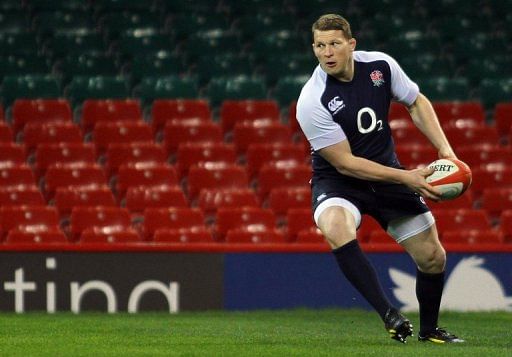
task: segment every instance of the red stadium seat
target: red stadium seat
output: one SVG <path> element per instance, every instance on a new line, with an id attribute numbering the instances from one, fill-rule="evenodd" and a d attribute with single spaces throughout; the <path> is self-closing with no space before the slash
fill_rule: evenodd
<path id="1" fill-rule="evenodd" d="M 500 216 L 499 222 L 500 222 L 499 228 L 504 235 L 504 241 L 508 243 L 512 243 L 512 210 L 508 209 L 507 210 L 503 210 Z"/>
<path id="2" fill-rule="evenodd" d="M 490 187 L 485 189 L 484 189 L 482 198 L 481 203 L 481 208 L 487 212 L 492 218 L 498 218 L 503 210 L 507 210 L 512 209 L 512 188 L 502 188 Z"/>
<path id="3" fill-rule="evenodd" d="M 108 178 L 118 173 L 119 167 L 124 164 L 128 164 L 144 162 L 165 163 L 167 160 L 167 156 L 162 145 L 152 142 L 139 142 L 135 143 L 115 143 L 108 145 L 105 155 L 105 170 Z"/>
<path id="4" fill-rule="evenodd" d="M 417 167 L 426 166 L 431 162 L 438 158 L 438 152 L 433 146 L 429 145 L 421 145 L 411 144 L 409 145 L 396 145 L 396 150 L 397 156 L 401 164 L 408 169 L 412 169 Z"/>
<path id="5" fill-rule="evenodd" d="M 392 128 L 392 134 L 394 138 L 395 142 L 400 143 L 400 145 L 414 145 L 427 146 L 431 146 L 431 143 L 429 141 L 419 129 L 414 126 L 410 127 L 405 127 L 401 126 Z"/>
<path id="6" fill-rule="evenodd" d="M 12 230 L 8 233 L 6 238 L 5 243 L 12 244 L 38 244 L 42 243 L 46 244 L 51 243 L 56 243 L 60 244 L 69 242 L 65 234 L 59 229 L 54 227 L 47 230 L 36 230 L 16 229 Z"/>
<path id="7" fill-rule="evenodd" d="M 13 163 L 7 163 L 7 164 L 0 166 L 0 187 L 19 186 L 34 186 L 36 183 L 34 175 L 32 171 L 28 165 L 24 163 L 19 164 Z"/>
<path id="8" fill-rule="evenodd" d="M 297 101 L 293 101 L 289 104 L 288 109 L 288 116 L 287 114 L 288 121 L 288 125 L 290 128 L 292 134 L 295 135 L 299 133 L 302 134 L 302 131 L 296 117 L 296 109 Z"/>
<path id="9" fill-rule="evenodd" d="M 495 126 L 499 136 L 502 138 L 506 138 L 508 135 L 512 127 L 512 102 L 502 102 L 496 104 L 494 110 L 494 120 Z"/>
<path id="10" fill-rule="evenodd" d="M 166 208 L 147 208 L 144 212 L 144 225 L 143 223 L 144 236 L 147 240 L 151 240 L 156 233 L 160 230 L 175 229 L 196 229 L 196 227 L 200 229 L 205 227 L 205 223 L 204 216 L 201 210 L 197 208 L 173 207 Z"/>
<path id="11" fill-rule="evenodd" d="M 20 164 L 25 163 L 25 153 L 23 147 L 13 142 L 0 142 L 0 165 L 4 166 L 6 164 L 12 163 L 16 164 Z"/>
<path id="12" fill-rule="evenodd" d="M 206 121 L 198 119 L 190 119 L 186 120 L 175 120 L 167 121 L 163 130 L 163 140 L 168 154 L 176 154 L 177 151 L 180 144 L 190 142 L 215 142 L 219 143 L 223 141 L 223 138 L 220 126 L 212 121 Z"/>
<path id="13" fill-rule="evenodd" d="M 250 177 L 255 177 L 263 165 L 272 161 L 285 160 L 291 160 L 300 163 L 306 163 L 306 156 L 302 146 L 290 143 L 263 143 L 261 144 L 253 144 L 249 145 L 246 154 L 246 160 L 247 170 Z"/>
<path id="14" fill-rule="evenodd" d="M 277 216 L 285 216 L 287 211 L 292 208 L 311 208 L 311 191 L 310 187 L 280 187 L 271 190 L 268 201 L 269 207 Z"/>
<path id="15" fill-rule="evenodd" d="M 376 230 L 372 230 L 369 235 L 368 238 L 368 243 L 377 244 L 392 244 L 390 245 L 396 244 L 396 243 L 393 237 L 388 234 L 387 232 L 382 229 L 378 229 Z"/>
<path id="16" fill-rule="evenodd" d="M 486 164 L 493 163 L 503 163 L 509 166 L 512 166 L 512 149 L 508 146 L 500 146 L 496 144 L 480 144 L 478 145 L 471 145 L 458 147 L 456 150 L 459 158 L 473 168 Z"/>
<path id="17" fill-rule="evenodd" d="M 138 233 L 134 228 L 121 226 L 122 227 L 99 227 L 87 228 L 81 233 L 80 238 L 80 243 L 84 244 L 91 243 L 119 243 L 142 242 L 141 238 Z"/>
<path id="18" fill-rule="evenodd" d="M 308 232 L 308 234 L 315 231 L 317 227 L 313 219 L 311 208 L 292 208 L 287 211 L 286 217 L 287 225 L 287 235 L 289 241 L 298 241 L 298 236 L 302 233 Z"/>
<path id="19" fill-rule="evenodd" d="M 12 230 L 22 230 L 36 232 L 40 231 L 55 230 L 59 230 L 59 220 L 57 211 L 55 207 L 43 206 L 6 206 L 0 208 L 0 237 L 4 237 Z"/>
<path id="20" fill-rule="evenodd" d="M 59 213 L 60 217 L 68 217 L 74 207 L 106 206 L 113 207 L 117 205 L 115 199 L 111 190 L 107 186 L 95 187 L 57 187 L 53 202 Z"/>
<path id="21" fill-rule="evenodd" d="M 70 103 L 64 99 L 18 99 L 13 103 L 12 110 L 12 128 L 15 135 L 23 130 L 25 125 L 30 122 L 42 123 L 59 121 L 66 122 L 72 122 L 73 116 Z"/>
<path id="22" fill-rule="evenodd" d="M 96 232 L 101 231 L 106 234 L 110 232 L 123 232 L 121 231 L 135 232 L 131 225 L 130 215 L 127 208 L 98 206 L 90 207 L 83 207 L 77 206 L 72 209 L 70 219 L 70 236 L 74 241 L 81 239 L 82 233 L 88 229 L 96 230 Z"/>
<path id="23" fill-rule="evenodd" d="M 276 218 L 274 214 L 271 210 L 257 207 L 235 207 L 231 208 L 227 207 L 222 207 L 217 210 L 215 226 L 215 236 L 217 240 L 224 240 L 229 231 L 243 228 L 248 230 L 255 231 L 267 229 L 274 230 L 276 223 Z"/>
<path id="24" fill-rule="evenodd" d="M 462 195 L 455 199 L 435 202 L 428 200 L 428 204 L 430 208 L 434 212 L 439 209 L 472 209 L 474 200 L 471 191 L 467 191 Z"/>
<path id="25" fill-rule="evenodd" d="M 464 102 L 440 102 L 434 101 L 432 104 L 442 126 L 443 125 L 454 120 L 461 119 L 469 119 L 481 124 L 485 124 L 485 111 L 483 105 L 479 102 L 470 102 L 472 101 Z"/>
<path id="26" fill-rule="evenodd" d="M 465 229 L 461 230 L 454 230 L 444 231 L 442 237 L 442 243 L 460 243 L 472 245 L 481 244 L 502 244 L 504 241 L 504 234 L 499 230 L 488 229 L 482 230 L 470 229 L 468 230 Z"/>
<path id="27" fill-rule="evenodd" d="M 195 228 L 164 229 L 157 229 L 153 236 L 153 242 L 162 243 L 180 243 L 184 244 L 197 243 L 214 243 L 213 237 L 211 232 L 208 228 L 204 227 L 194 227 Z"/>
<path id="28" fill-rule="evenodd" d="M 139 101 L 134 99 L 88 99 L 83 102 L 82 107 L 81 126 L 84 133 L 91 132 L 97 122 L 104 121 L 114 122 L 115 121 L 142 121 L 142 109 Z"/>
<path id="29" fill-rule="evenodd" d="M 210 121 L 212 116 L 210 106 L 206 100 L 198 99 L 158 99 L 153 102 L 151 110 L 152 124 L 152 128 L 155 133 L 162 130 L 166 123 L 168 121 L 176 119 L 184 119 L 197 118 L 204 121 Z"/>
<path id="30" fill-rule="evenodd" d="M 220 122 L 223 133 L 227 133 L 232 131 L 236 123 L 244 121 L 252 121 L 262 119 L 268 119 L 274 121 L 279 122 L 280 118 L 280 110 L 276 101 L 272 100 L 226 100 L 222 102 L 220 110 Z"/>
<path id="31" fill-rule="evenodd" d="M 487 165 L 482 165 L 472 169 L 472 179 L 471 192 L 473 192 L 475 199 L 479 199 L 486 188 L 495 187 L 501 187 L 503 188 L 512 187 L 512 168 L 501 164 L 493 165 L 495 164 L 489 164 Z"/>
<path id="32" fill-rule="evenodd" d="M 13 132 L 6 122 L 2 121 L 0 121 L 0 142 L 5 143 L 12 142 L 14 138 Z"/>
<path id="33" fill-rule="evenodd" d="M 237 160 L 237 154 L 234 145 L 221 142 L 201 142 L 197 143 L 193 142 L 187 142 L 179 145 L 177 153 L 176 166 L 179 177 L 183 177 L 187 175 L 190 167 L 194 164 L 197 164 L 207 162 L 222 162 L 235 164 Z"/>
<path id="34" fill-rule="evenodd" d="M 174 167 L 166 163 L 147 162 L 149 163 L 141 162 L 143 163 L 138 163 L 121 165 L 116 177 L 115 191 L 117 199 L 122 199 L 125 195 L 129 187 L 152 187 L 166 185 L 177 185 L 179 184 L 176 171 Z"/>
<path id="35" fill-rule="evenodd" d="M 32 153 L 38 145 L 46 143 L 79 143 L 83 142 L 83 137 L 79 127 L 71 122 L 52 122 L 46 123 L 30 122 L 25 125 L 23 132 L 23 142 L 28 154 Z"/>
<path id="36" fill-rule="evenodd" d="M 445 127 L 444 131 L 448 139 L 454 148 L 457 148 L 464 145 L 469 145 L 484 144 L 497 145 L 499 142 L 499 138 L 495 127 L 480 126 L 478 127 L 473 127 L 460 129 L 455 127 Z"/>
<path id="37" fill-rule="evenodd" d="M 189 207 L 188 202 L 184 193 L 179 186 L 163 185 L 162 186 L 146 187 L 128 187 L 125 199 L 125 205 L 132 215 L 134 214 L 138 214 L 142 215 L 146 208 L 182 207 Z"/>
<path id="38" fill-rule="evenodd" d="M 295 242 L 298 243 L 321 244 L 327 246 L 328 246 L 328 244 L 321 232 L 318 228 L 315 227 L 313 228 L 299 231 L 297 235 L 296 236 Z"/>
<path id="39" fill-rule="evenodd" d="M 57 189 L 60 187 L 88 187 L 93 188 L 104 187 L 108 187 L 106 178 L 102 169 L 98 164 L 82 163 L 78 163 L 76 164 L 54 164 L 48 168 L 44 177 L 43 192 L 48 200 L 53 198 Z"/>
<path id="40" fill-rule="evenodd" d="M 187 187 L 188 197 L 192 200 L 196 199 L 202 189 L 227 188 L 248 188 L 248 177 L 244 168 L 238 165 L 221 162 L 206 162 L 206 163 L 194 165 L 190 168 L 187 178 Z"/>
<path id="41" fill-rule="evenodd" d="M 233 132 L 233 141 L 237 149 L 238 153 L 245 153 L 251 144 L 278 143 L 283 143 L 288 144 L 292 143 L 292 139 L 289 127 L 281 123 L 270 120 L 255 120 L 250 122 L 240 122 L 235 125 Z"/>
<path id="42" fill-rule="evenodd" d="M 255 244 L 264 243 L 287 243 L 286 237 L 284 233 L 274 228 L 253 229 L 241 228 L 229 230 L 226 234 L 225 239 L 226 243 L 251 243 Z"/>
<path id="43" fill-rule="evenodd" d="M 364 242 L 368 241 L 373 231 L 383 231 L 383 229 L 377 221 L 372 217 L 368 215 L 363 215 L 361 223 L 357 231 L 357 237 L 360 242 Z"/>
<path id="44" fill-rule="evenodd" d="M 72 143 L 44 143 L 37 146 L 35 153 L 34 171 L 37 178 L 43 177 L 49 166 L 59 163 L 77 163 L 81 162 L 93 164 L 96 160 L 95 150 L 93 145 L 89 143 L 76 142 Z"/>
<path id="45" fill-rule="evenodd" d="M 312 175 L 312 170 L 310 165 L 298 163 L 294 161 L 275 161 L 263 165 L 258 174 L 257 179 L 257 191 L 258 195 L 263 202 L 266 199 L 272 189 L 280 187 L 309 187 L 309 182 Z"/>
<path id="46" fill-rule="evenodd" d="M 95 124 L 93 131 L 93 141 L 100 155 L 105 153 L 109 145 L 115 143 L 128 143 L 153 142 L 153 135 L 149 125 L 141 121 L 124 121 L 106 122 L 102 121 Z"/>
<path id="47" fill-rule="evenodd" d="M 231 188 L 221 189 L 217 188 L 201 189 L 198 198 L 198 207 L 204 212 L 206 216 L 214 216 L 220 207 L 231 207 L 229 208 L 246 206 L 255 207 L 260 207 L 256 193 L 251 189 L 246 187 L 244 188 Z"/>
<path id="48" fill-rule="evenodd" d="M 0 206 L 4 207 L 7 206 L 11 206 L 26 205 L 35 206 L 39 205 L 42 206 L 47 205 L 40 190 L 34 185 L 32 186 L 16 186 L 0 187 Z"/>
<path id="49" fill-rule="evenodd" d="M 491 223 L 489 218 L 483 210 L 461 209 L 455 210 L 445 209 L 447 210 L 439 209 L 434 212 L 437 228 L 440 235 L 442 237 L 445 231 L 454 230 L 469 230 L 473 229 L 478 230 L 484 230 L 491 229 Z"/>
<path id="50" fill-rule="evenodd" d="M 411 118 L 406 106 L 400 103 L 396 102 L 391 102 L 388 116 L 390 120 L 397 119 L 410 119 Z"/>

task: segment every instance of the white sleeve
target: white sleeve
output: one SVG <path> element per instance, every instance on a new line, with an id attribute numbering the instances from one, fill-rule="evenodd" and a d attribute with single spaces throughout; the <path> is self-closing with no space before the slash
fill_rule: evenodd
<path id="1" fill-rule="evenodd" d="M 387 61 L 390 67 L 391 73 L 391 91 L 395 100 L 402 103 L 406 105 L 411 105 L 416 99 L 419 93 L 419 88 L 417 84 L 410 79 L 396 61 L 396 60 L 391 57 L 387 55 Z"/>
<path id="2" fill-rule="evenodd" d="M 340 142 L 346 139 L 346 135 L 342 129 L 333 119 L 330 113 L 322 105 L 319 100 L 316 102 L 310 98 L 305 98 L 301 93 L 297 105 L 297 111 L 296 115 L 299 124 L 306 137 L 315 151 Z"/>

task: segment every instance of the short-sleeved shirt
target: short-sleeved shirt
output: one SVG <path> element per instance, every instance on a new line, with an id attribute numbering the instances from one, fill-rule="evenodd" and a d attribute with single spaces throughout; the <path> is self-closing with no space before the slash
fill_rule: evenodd
<path id="1" fill-rule="evenodd" d="M 354 78 L 348 82 L 342 82 L 324 72 L 321 67 L 317 66 L 308 82 L 304 85 L 297 103 L 297 119 L 312 148 L 312 158 L 313 176 L 328 176 L 353 182 L 353 178 L 341 174 L 315 151 L 345 140 L 349 142 L 353 155 L 365 158 L 390 167 L 401 167 L 396 155 L 388 119 L 389 103 L 394 100 L 410 106 L 415 100 L 419 92 L 418 86 L 405 73 L 394 59 L 385 53 L 379 52 L 354 51 Z"/>

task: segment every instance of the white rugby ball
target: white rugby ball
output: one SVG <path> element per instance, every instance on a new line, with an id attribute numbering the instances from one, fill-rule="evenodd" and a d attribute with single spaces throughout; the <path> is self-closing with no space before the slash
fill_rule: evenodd
<path id="1" fill-rule="evenodd" d="M 426 177 L 426 181 L 433 186 L 435 186 L 441 190 L 442 193 L 441 200 L 449 200 L 457 198 L 461 195 L 470 187 L 472 180 L 472 175 L 471 170 L 468 165 L 461 161 L 456 159 L 439 159 L 429 164 L 428 167 L 433 167 L 435 171 L 430 176 Z"/>

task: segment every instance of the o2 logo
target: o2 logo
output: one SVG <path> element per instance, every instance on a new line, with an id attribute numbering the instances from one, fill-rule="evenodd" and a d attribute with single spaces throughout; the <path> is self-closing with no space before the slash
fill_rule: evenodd
<path id="1" fill-rule="evenodd" d="M 375 130 L 379 131 L 383 129 L 383 124 L 382 120 L 377 120 L 377 116 L 374 110 L 368 107 L 364 107 L 359 110 L 357 114 L 357 121 L 358 131 L 362 134 L 366 134 L 371 132 Z M 363 124 L 363 118 L 366 118 L 369 117 L 370 121 L 369 125 L 365 127 Z M 367 125 L 367 120 L 365 120 L 365 121 Z"/>

